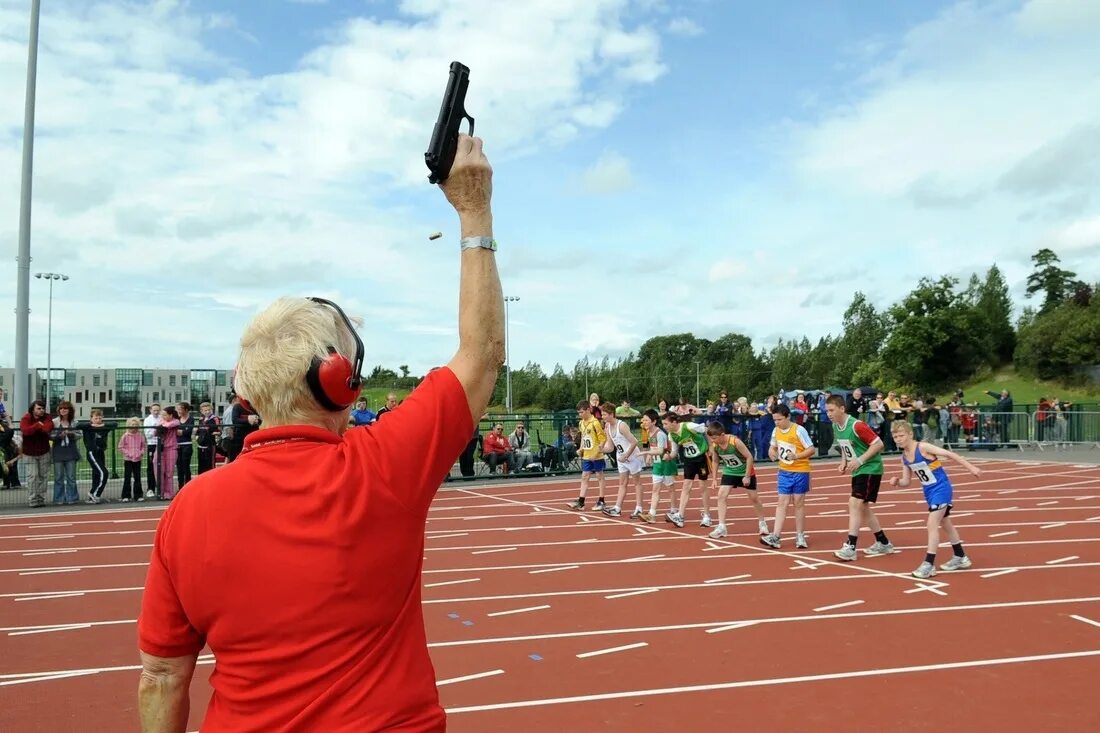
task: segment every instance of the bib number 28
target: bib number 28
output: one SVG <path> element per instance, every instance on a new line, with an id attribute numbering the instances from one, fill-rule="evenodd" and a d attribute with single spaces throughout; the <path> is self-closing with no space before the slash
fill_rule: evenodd
<path id="1" fill-rule="evenodd" d="M 697 446 L 692 442 L 688 442 L 683 444 L 683 449 L 685 457 L 690 458 L 694 458 L 699 456 L 700 452 Z"/>

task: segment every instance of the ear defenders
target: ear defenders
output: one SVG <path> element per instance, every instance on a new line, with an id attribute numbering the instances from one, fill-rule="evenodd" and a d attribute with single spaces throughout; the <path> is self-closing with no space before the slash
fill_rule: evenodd
<path id="1" fill-rule="evenodd" d="M 313 395 L 319 404 L 328 410 L 335 412 L 342 411 L 351 405 L 359 398 L 362 381 L 361 373 L 364 357 L 364 346 L 351 321 L 339 306 L 328 300 L 314 297 L 309 300 L 330 307 L 338 313 L 355 340 L 356 350 L 354 362 L 338 352 L 333 345 L 327 346 L 327 355 L 323 358 L 314 357 L 306 374 L 306 381 Z"/>

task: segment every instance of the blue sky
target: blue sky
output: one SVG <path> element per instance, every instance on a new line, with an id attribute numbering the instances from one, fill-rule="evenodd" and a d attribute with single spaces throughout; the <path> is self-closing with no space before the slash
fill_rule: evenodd
<path id="1" fill-rule="evenodd" d="M 1050 245 L 1082 276 L 1096 281 L 1100 231 L 1100 84 L 1095 77 L 1100 7 L 1071 1 L 769 4 L 687 0 L 563 0 L 502 4 L 490 0 L 378 2 L 48 0 L 42 20 L 32 269 L 63 271 L 73 279 L 55 291 L 53 363 L 62 366 L 233 366 L 238 335 L 252 315 L 279 294 L 323 294 L 363 317 L 368 362 L 423 371 L 450 358 L 456 345 L 457 226 L 440 193 L 427 184 L 422 158 L 452 58 L 472 66 L 469 107 L 494 165 L 496 227 L 505 292 L 522 297 L 511 309 L 512 362 L 553 364 L 627 353 L 655 334 L 689 331 L 709 337 L 740 330 L 762 348 L 782 339 L 835 332 L 855 290 L 886 306 L 927 276 L 968 274 L 998 263 L 1021 303 L 1030 253 Z M 11 253 L 0 266 L 0 299 L 14 303 L 21 104 L 0 109 L 0 240 Z M 25 76 L 26 2 L 0 0 L 0 94 L 21 101 Z M 45 363 L 46 291 L 32 279 L 31 363 Z M 13 362 L 14 328 L 0 342 L 0 364 Z"/>

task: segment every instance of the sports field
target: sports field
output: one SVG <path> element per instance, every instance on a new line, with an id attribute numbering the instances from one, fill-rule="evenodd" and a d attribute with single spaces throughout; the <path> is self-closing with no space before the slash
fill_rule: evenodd
<path id="1" fill-rule="evenodd" d="M 844 563 L 832 557 L 846 534 L 848 478 L 835 473 L 835 463 L 816 463 L 808 508 L 809 550 L 794 550 L 789 532 L 781 552 L 761 547 L 748 503 L 732 493 L 729 538 L 712 541 L 698 525 L 698 496 L 690 506 L 683 530 L 666 523 L 647 525 L 625 518 L 567 511 L 577 479 L 446 486 L 435 499 L 427 526 L 423 607 L 439 688 L 451 731 L 703 731 L 736 723 L 737 729 L 824 731 L 867 727 L 885 731 L 1027 731 L 1100 729 L 1094 687 L 1100 675 L 1100 466 L 996 458 L 979 461 L 981 478 L 954 470 L 956 523 L 975 567 L 921 582 L 909 576 L 924 556 L 926 506 L 919 488 L 884 490 L 877 511 L 899 554 Z M 0 520 L 0 729 L 4 731 L 136 731 L 136 617 L 154 529 L 164 506 L 6 515 Z M 205 655 L 195 676 L 190 730 L 198 730 L 210 690 L 206 682 L 215 660 Z M 759 468 L 764 504 L 774 507 L 774 467 Z M 887 459 L 888 475 L 897 472 L 897 459 Z"/>

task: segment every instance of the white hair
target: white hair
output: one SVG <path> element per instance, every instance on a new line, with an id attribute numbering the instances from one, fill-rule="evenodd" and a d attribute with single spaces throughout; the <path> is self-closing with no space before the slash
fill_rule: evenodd
<path id="1" fill-rule="evenodd" d="M 252 320 L 241 337 L 240 352 L 234 379 L 234 389 L 238 395 L 249 402 L 268 426 L 295 424 L 321 425 L 341 433 L 346 427 L 351 407 L 337 413 L 327 410 L 316 401 L 306 381 L 306 375 L 313 358 L 324 358 L 330 345 L 353 362 L 355 350 L 354 338 L 337 312 L 330 307 L 304 298 L 283 297 L 277 300 Z M 359 326 L 359 319 L 352 319 L 354 325 Z"/>

